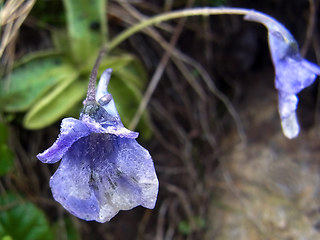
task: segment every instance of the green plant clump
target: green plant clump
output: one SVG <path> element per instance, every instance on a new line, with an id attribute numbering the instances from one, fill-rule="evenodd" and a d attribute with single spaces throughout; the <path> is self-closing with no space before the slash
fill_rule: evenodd
<path id="1" fill-rule="evenodd" d="M 66 29 L 55 29 L 51 31 L 52 39 L 54 46 L 53 50 L 31 53 L 17 62 L 12 72 L 1 82 L 0 93 L 0 111 L 16 114 L 24 111 L 23 127 L 33 130 L 46 127 L 66 116 L 74 116 L 80 112 L 80 103 L 85 97 L 88 82 L 88 78 L 98 52 L 107 40 L 106 4 L 106 0 L 95 0 L 91 1 L 81 0 L 63 0 L 66 12 Z M 142 96 L 142 91 L 146 83 L 146 74 L 145 70 L 137 58 L 130 54 L 117 51 L 113 51 L 117 53 L 108 54 L 101 63 L 99 73 L 108 68 L 113 68 L 113 79 L 110 84 L 110 91 L 113 95 L 120 115 L 127 126 L 134 115 Z M 142 137 L 148 139 L 151 135 L 147 114 L 145 113 L 137 128 L 143 128 Z"/>

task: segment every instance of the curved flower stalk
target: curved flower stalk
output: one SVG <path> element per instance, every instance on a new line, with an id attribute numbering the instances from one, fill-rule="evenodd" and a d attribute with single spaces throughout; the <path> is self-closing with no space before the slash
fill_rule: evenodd
<path id="1" fill-rule="evenodd" d="M 60 135 L 54 144 L 44 152 L 37 155 L 38 159 L 44 163 L 54 163 L 62 159 L 59 167 L 50 180 L 50 185 L 54 198 L 66 209 L 75 216 L 85 220 L 94 220 L 100 222 L 107 222 L 121 210 L 128 210 L 139 205 L 152 209 L 155 205 L 158 191 L 158 181 L 151 156 L 148 151 L 138 144 L 136 140 L 138 133 L 130 131 L 124 127 L 117 112 L 112 95 L 107 92 L 107 88 L 112 70 L 108 68 L 102 75 L 97 90 L 95 98 L 91 96 L 87 97 L 84 108 L 80 116 L 80 120 L 72 118 L 66 118 L 62 120 Z M 88 96 L 92 90 L 88 89 Z"/>
<path id="2" fill-rule="evenodd" d="M 141 22 L 127 29 L 117 36 L 108 44 L 109 50 L 113 49 L 130 36 L 146 27 L 170 20 L 178 18 L 202 15 L 202 16 L 215 15 L 245 15 L 245 19 L 251 21 L 255 21 L 265 25 L 268 30 L 269 45 L 276 74 L 275 85 L 279 93 L 279 111 L 281 119 L 281 123 L 284 135 L 289 138 L 293 138 L 297 136 L 299 132 L 299 125 L 297 120 L 296 111 L 298 101 L 297 94 L 306 87 L 312 84 L 316 77 L 316 75 L 320 75 L 320 68 L 316 65 L 309 62 L 301 57 L 298 50 L 298 46 L 295 40 L 286 28 L 281 24 L 271 17 L 258 11 L 241 8 L 224 7 L 220 8 L 208 7 L 202 8 L 184 9 L 161 14 Z"/>
<path id="3" fill-rule="evenodd" d="M 245 20 L 254 21 L 264 24 L 268 30 L 268 39 L 270 51 L 275 71 L 275 86 L 278 91 L 278 101 L 282 128 L 284 135 L 290 139 L 296 137 L 299 133 L 299 126 L 296 114 L 296 111 L 298 100 L 297 94 L 303 89 L 309 86 L 314 82 L 317 75 L 320 75 L 320 67 L 302 58 L 299 52 L 298 45 L 294 38 L 286 28 L 278 22 L 269 16 L 259 13 L 261 14 L 249 14 L 245 16 Z"/>

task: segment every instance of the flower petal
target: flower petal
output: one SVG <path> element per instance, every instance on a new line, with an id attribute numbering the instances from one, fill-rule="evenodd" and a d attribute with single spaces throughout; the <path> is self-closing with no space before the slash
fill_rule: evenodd
<path id="1" fill-rule="evenodd" d="M 312 72 L 319 76 L 320 76 L 320 68 L 319 66 L 315 64 L 305 60 L 305 61 L 302 62 L 302 65 L 306 68 L 310 70 Z"/>
<path id="2" fill-rule="evenodd" d="M 145 207 L 150 209 L 154 208 L 157 196 L 159 183 L 156 175 L 152 159 L 148 151 L 138 144 L 136 140 L 130 139 L 122 139 L 119 141 L 121 144 L 117 158 L 117 170 L 122 173 L 132 184 L 137 186 L 141 191 L 141 200 L 140 204 Z"/>
<path id="3" fill-rule="evenodd" d="M 101 124 L 97 122 L 88 115 L 82 115 L 81 121 L 89 128 L 91 132 L 100 133 L 113 134 L 120 137 L 131 138 L 137 138 L 139 134 L 138 132 L 131 131 L 125 128 L 122 124 L 119 123 L 114 125 L 102 124 Z"/>
<path id="4" fill-rule="evenodd" d="M 281 126 L 284 134 L 287 138 L 291 139 L 297 137 L 299 133 L 300 129 L 297 118 L 296 113 L 297 112 L 292 112 L 287 118 L 281 119 Z"/>
<path id="5" fill-rule="evenodd" d="M 50 186 L 55 200 L 62 204 L 62 206 L 75 216 L 87 220 L 94 220 L 98 217 L 99 205 L 95 196 L 89 184 L 91 175 L 90 161 L 89 161 L 81 155 L 87 150 L 85 149 L 88 137 L 81 139 L 73 145 L 65 155 L 62 160 L 59 167 L 50 180 Z"/>
<path id="6" fill-rule="evenodd" d="M 119 115 L 116 108 L 115 103 L 111 95 L 112 94 L 109 94 L 107 90 L 111 75 L 112 71 L 112 69 L 106 69 L 102 74 L 99 81 L 97 88 L 96 97 L 96 101 L 100 103 L 101 105 L 107 112 L 109 114 L 113 117 L 119 118 Z"/>
<path id="7" fill-rule="evenodd" d="M 281 120 L 281 124 L 284 135 L 290 139 L 294 138 L 295 137 L 299 134 L 299 130 L 300 130 L 296 114 L 296 111 L 298 100 L 297 96 L 293 94 L 289 94 L 279 91 L 278 99 L 279 103 L 279 112 Z"/>
<path id="8" fill-rule="evenodd" d="M 158 182 L 152 160 L 147 150 L 142 147 L 134 139 L 118 138 L 113 141 L 116 151 L 106 159 L 103 161 L 96 161 L 95 163 L 96 189 L 100 189 L 95 193 L 100 203 L 100 221 L 107 221 L 121 210 L 128 210 L 140 205 L 149 208 L 154 208 L 158 191 Z"/>
<path id="9" fill-rule="evenodd" d="M 42 153 L 39 153 L 37 156 L 38 159 L 44 163 L 54 163 L 60 160 L 66 152 L 72 145 L 75 142 L 81 138 L 86 136 L 90 134 L 90 130 L 82 121 L 72 118 L 66 118 L 62 120 L 60 134 L 58 138 L 51 147 L 46 150 Z"/>
<path id="10" fill-rule="evenodd" d="M 279 90 L 291 94 L 297 94 L 303 89 L 311 85 L 314 81 L 316 77 L 316 74 L 304 66 L 310 63 L 305 60 L 301 61 L 297 61 L 293 59 L 287 58 L 286 59 L 278 61 L 275 69 L 276 73 L 275 88 Z"/>
<path id="11" fill-rule="evenodd" d="M 268 39 L 270 51 L 275 69 L 276 78 L 275 83 L 276 88 L 281 91 L 293 94 L 297 93 L 314 82 L 316 75 L 320 73 L 320 68 L 304 59 L 300 55 L 297 43 L 289 31 L 281 24 L 274 19 L 261 13 L 261 16 L 253 15 L 255 16 L 247 15 L 246 14 L 245 19 L 262 23 L 268 28 Z"/>
<path id="12" fill-rule="evenodd" d="M 86 220 L 94 220 L 100 222 L 108 221 L 121 210 L 127 210 L 140 205 L 150 208 L 154 208 L 158 190 L 158 182 L 153 165 L 152 159 L 146 150 L 139 145 L 134 139 L 121 138 L 110 134 L 93 134 L 83 138 L 73 144 L 63 158 L 59 168 L 52 177 L 50 183 L 54 198 L 63 205 L 63 207 L 76 216 Z"/>
<path id="13" fill-rule="evenodd" d="M 98 102 L 100 98 L 101 98 L 105 95 L 108 94 L 107 88 L 109 83 L 112 71 L 113 70 L 109 68 L 104 71 L 101 76 L 97 87 L 96 96 L 96 101 Z"/>
<path id="14" fill-rule="evenodd" d="M 281 118 L 285 118 L 289 117 L 292 113 L 293 112 L 295 112 L 297 107 L 298 101 L 298 99 L 296 95 L 292 94 L 288 94 L 284 92 L 279 91 L 278 97 L 279 105 L 279 111 Z"/>

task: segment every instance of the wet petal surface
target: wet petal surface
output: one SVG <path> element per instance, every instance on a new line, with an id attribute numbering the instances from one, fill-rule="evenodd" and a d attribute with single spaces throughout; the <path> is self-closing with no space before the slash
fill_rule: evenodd
<path id="1" fill-rule="evenodd" d="M 60 134 L 58 138 L 50 148 L 44 151 L 44 152 L 37 155 L 37 158 L 44 163 L 54 163 L 60 160 L 67 151 L 72 145 L 75 142 L 81 138 L 89 135 L 90 131 L 86 125 L 81 121 L 77 119 L 71 118 L 66 118 L 62 120 Z"/>
<path id="2" fill-rule="evenodd" d="M 54 198 L 59 202 L 70 212 L 78 217 L 87 220 L 94 220 L 100 222 L 108 221 L 121 210 L 127 210 L 135 207 L 139 205 L 149 208 L 153 208 L 157 197 L 158 187 L 158 181 L 155 172 L 152 160 L 147 150 L 143 148 L 133 139 L 125 139 L 112 135 L 92 134 L 89 136 L 85 137 L 78 141 L 72 146 L 64 157 L 58 169 L 51 179 L 50 184 Z"/>

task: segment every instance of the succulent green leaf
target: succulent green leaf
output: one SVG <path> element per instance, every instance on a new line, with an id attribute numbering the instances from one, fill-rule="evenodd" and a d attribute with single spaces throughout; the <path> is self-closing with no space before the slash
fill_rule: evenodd
<path id="1" fill-rule="evenodd" d="M 185 235 L 189 235 L 190 234 L 192 230 L 189 223 L 185 220 L 184 220 L 180 222 L 178 226 L 178 228 L 179 232 L 180 232 Z"/>
<path id="2" fill-rule="evenodd" d="M 96 54 L 102 45 L 105 41 L 106 37 L 106 7 L 105 0 L 64 0 L 64 4 L 66 9 L 67 19 L 67 25 L 68 33 L 72 54 L 74 61 L 81 64 L 91 56 Z"/>
<path id="3" fill-rule="evenodd" d="M 7 126 L 3 123 L 0 122 L 0 144 L 6 144 L 8 139 L 8 133 Z"/>
<path id="4" fill-rule="evenodd" d="M 54 29 L 52 32 L 52 39 L 54 47 L 59 51 L 60 51 L 63 53 L 68 53 L 70 49 L 70 44 L 66 29 Z"/>
<path id="5" fill-rule="evenodd" d="M 67 61 L 61 58 L 54 56 L 34 59 L 23 64 L 14 69 L 12 72 L 1 85 L 0 90 L 0 108 L 8 112 L 14 112 L 25 111 L 41 97 L 46 92 L 55 85 L 68 76 L 73 69 Z"/>
<path id="6" fill-rule="evenodd" d="M 55 223 L 53 227 L 56 234 L 57 239 L 72 240 L 81 240 L 81 237 L 79 232 L 77 228 L 70 218 L 66 217 L 67 218 L 60 219 L 60 221 Z"/>
<path id="7" fill-rule="evenodd" d="M 1 239 L 4 240 L 13 240 L 11 236 L 5 236 Z"/>
<path id="8" fill-rule="evenodd" d="M 0 239 L 10 239 L 21 240 L 19 239 L 28 240 L 54 240 L 54 235 L 45 217 L 44 213 L 33 204 L 25 201 L 21 198 L 11 193 L 7 193 L 0 196 L 0 206 L 2 207 L 2 211 L 0 211 Z"/>
<path id="9" fill-rule="evenodd" d="M 13 158 L 13 154 L 12 152 L 6 144 L 1 144 L 0 147 L 0 177 L 3 176 L 10 171 L 13 167 L 14 163 Z"/>
<path id="10" fill-rule="evenodd" d="M 104 68 L 112 68 L 114 73 L 115 73 L 126 82 L 126 84 L 133 87 L 133 89 L 137 89 L 140 93 L 143 90 L 147 81 L 147 75 L 145 69 L 142 65 L 139 60 L 132 55 L 127 54 L 122 56 L 113 58 L 114 62 L 110 62 L 108 66 L 106 61 L 101 64 Z"/>
<path id="11" fill-rule="evenodd" d="M 27 113 L 24 119 L 23 123 L 25 128 L 30 129 L 38 129 L 43 128 L 50 125 L 65 116 L 71 116 L 67 113 L 78 103 L 85 98 L 86 91 L 87 87 L 87 81 L 82 81 L 78 79 L 77 81 L 67 81 L 63 82 L 59 85 L 51 92 L 44 97 L 33 106 Z"/>
<path id="12" fill-rule="evenodd" d="M 120 70 L 129 65 L 134 61 L 138 61 L 137 60 L 134 56 L 135 55 L 127 54 L 120 54 L 122 55 L 111 56 L 107 56 L 103 59 L 102 60 L 99 67 L 98 75 L 101 75 L 104 70 L 108 68 L 112 68 L 114 72 Z M 91 72 L 96 59 L 96 55 L 92 55 L 90 59 L 91 60 L 88 60 L 86 66 L 85 64 L 81 70 L 81 74 L 89 76 Z"/>
<path id="13" fill-rule="evenodd" d="M 125 126 L 128 126 L 137 110 L 139 105 L 142 98 L 141 91 L 134 85 L 128 83 L 130 82 L 122 78 L 122 75 L 118 72 L 114 72 L 108 88 L 108 91 L 113 95 L 117 109 L 122 120 Z M 141 138 L 146 139 L 150 138 L 152 133 L 151 130 L 149 118 L 147 112 L 145 112 L 137 127 L 137 131 L 139 131 Z M 126 71 L 126 67 L 120 72 Z"/>
<path id="14" fill-rule="evenodd" d="M 9 148 L 7 144 L 8 140 L 8 133 L 6 125 L 2 123 L 0 123 L 0 176 L 3 176 L 13 168 L 14 161 L 13 160 L 13 154 L 11 150 Z"/>

